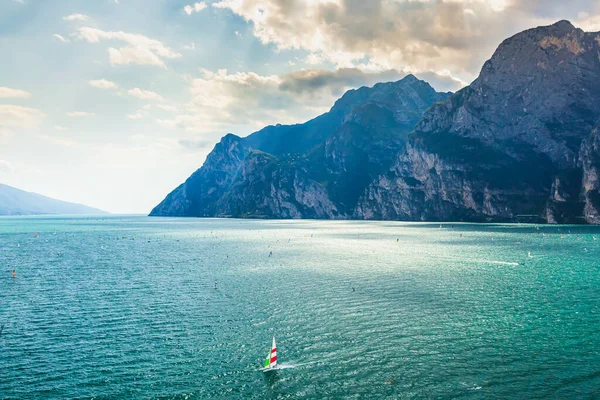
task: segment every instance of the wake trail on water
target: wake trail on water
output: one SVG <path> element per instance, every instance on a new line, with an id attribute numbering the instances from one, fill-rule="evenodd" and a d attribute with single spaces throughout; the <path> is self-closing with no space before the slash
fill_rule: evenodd
<path id="1" fill-rule="evenodd" d="M 475 259 L 467 259 L 460 257 L 437 257 L 438 260 L 452 261 L 456 261 L 460 260 L 465 262 L 478 263 L 482 263 L 502 265 L 513 266 L 517 266 L 521 265 L 517 262 L 513 262 L 497 260 Z"/>
<path id="2" fill-rule="evenodd" d="M 279 364 L 275 367 L 271 368 L 271 370 L 278 370 L 291 369 L 303 366 L 305 366 L 318 363 L 315 361 L 313 362 L 303 363 L 299 363 L 291 362 Z"/>

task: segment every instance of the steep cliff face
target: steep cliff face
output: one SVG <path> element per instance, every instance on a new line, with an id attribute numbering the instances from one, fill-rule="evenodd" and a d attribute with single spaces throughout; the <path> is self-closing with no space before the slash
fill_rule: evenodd
<path id="1" fill-rule="evenodd" d="M 587 223 L 600 224 L 600 127 L 596 127 L 582 144 L 580 154 L 580 160 L 583 171 L 583 178 L 581 198 L 584 204 L 584 214 Z"/>
<path id="2" fill-rule="evenodd" d="M 293 159 L 287 158 L 282 159 L 260 151 L 253 150 L 244 162 L 237 177 L 228 191 L 218 202 L 216 216 L 264 218 L 298 218 L 331 219 L 340 217 L 336 207 L 329 199 L 326 190 L 319 184 L 310 178 L 308 172 Z"/>
<path id="3" fill-rule="evenodd" d="M 193 174 L 181 185 L 172 192 L 157 206 L 153 210 L 151 215 L 160 216 L 187 216 L 204 217 L 215 216 L 218 210 L 217 205 L 218 200 L 226 193 L 236 177 L 249 151 L 242 143 L 242 139 L 232 134 L 228 134 L 219 142 L 208 156 L 203 166 Z"/>
<path id="4" fill-rule="evenodd" d="M 373 179 L 391 166 L 397 153 L 402 149 L 410 132 L 428 107 L 449 97 L 450 93 L 438 93 L 427 83 L 410 75 L 399 81 L 351 90 L 336 102 L 330 111 L 304 124 L 288 126 L 270 126 L 243 139 L 231 134 L 223 138 L 207 158 L 203 166 L 184 183 L 167 196 L 150 214 L 157 216 L 215 216 L 281 218 L 347 218 L 351 216 L 361 194 Z"/>
<path id="5" fill-rule="evenodd" d="M 523 32 L 505 41 L 484 66 L 478 79 L 443 103 L 430 108 L 417 125 L 406 147 L 391 170 L 378 177 L 367 189 L 359 202 L 354 217 L 372 219 L 497 221 L 530 220 L 544 222 L 589 222 L 595 219 L 587 215 L 594 209 L 593 194 L 582 191 L 582 178 L 593 182 L 593 160 L 582 166 L 581 157 L 593 158 L 588 150 L 593 147 L 593 138 L 582 150 L 582 144 L 600 118 L 600 35 L 581 31 L 564 20 L 553 25 Z"/>

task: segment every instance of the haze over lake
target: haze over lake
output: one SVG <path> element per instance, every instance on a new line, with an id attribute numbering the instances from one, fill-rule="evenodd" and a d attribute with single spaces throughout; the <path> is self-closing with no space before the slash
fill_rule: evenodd
<path id="1" fill-rule="evenodd" d="M 600 227 L 581 226 L 489 225 L 330 221 L 273 221 L 108 217 L 101 218 L 13 217 L 0 219 L 0 327 L 0 398 L 36 399 L 73 398 L 191 398 L 469 398 L 593 398 L 600 395 Z M 277 339 L 279 363 L 285 368 L 267 376 L 259 370 L 274 335 Z"/>

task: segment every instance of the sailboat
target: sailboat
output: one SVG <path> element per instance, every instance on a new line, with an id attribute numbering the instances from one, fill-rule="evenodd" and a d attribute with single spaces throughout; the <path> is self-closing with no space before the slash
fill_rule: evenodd
<path id="1" fill-rule="evenodd" d="M 263 365 L 263 372 L 266 372 L 274 370 L 277 365 L 277 359 L 276 344 L 275 339 L 273 336 L 272 347 Z"/>

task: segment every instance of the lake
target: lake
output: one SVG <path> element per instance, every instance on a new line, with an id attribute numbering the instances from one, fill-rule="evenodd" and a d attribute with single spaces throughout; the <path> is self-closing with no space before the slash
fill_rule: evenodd
<path id="1" fill-rule="evenodd" d="M 0 217 L 0 373 L 0 398 L 17 399 L 93 398 L 98 399 L 235 399 L 454 398 L 473 399 L 506 398 L 599 398 L 600 390 L 600 227 L 334 221 L 281 221 L 112 217 Z M 266 374 L 259 370 L 275 335 L 280 369 Z"/>

